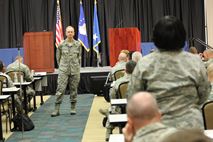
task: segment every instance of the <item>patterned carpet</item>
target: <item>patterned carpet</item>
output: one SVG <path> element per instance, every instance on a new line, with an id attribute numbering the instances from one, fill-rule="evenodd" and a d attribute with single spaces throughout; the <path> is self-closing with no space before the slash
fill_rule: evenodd
<path id="1" fill-rule="evenodd" d="M 60 116 L 56 117 L 50 117 L 50 115 L 53 109 L 55 100 L 55 96 L 51 96 L 37 111 L 35 111 L 31 117 L 34 123 L 35 127 L 34 129 L 28 132 L 24 132 L 22 137 L 22 132 L 14 132 L 9 138 L 6 142 L 80 142 L 82 138 L 85 126 L 87 121 L 94 95 L 90 94 L 83 94 L 78 96 L 77 111 L 77 115 L 70 115 L 70 107 L 69 96 L 65 94 L 64 100 L 61 106 L 60 112 Z"/>

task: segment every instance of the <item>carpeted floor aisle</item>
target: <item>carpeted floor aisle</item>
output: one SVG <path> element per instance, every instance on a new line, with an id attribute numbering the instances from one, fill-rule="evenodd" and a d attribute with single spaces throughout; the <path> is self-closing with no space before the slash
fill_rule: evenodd
<path id="1" fill-rule="evenodd" d="M 24 132 L 22 138 L 22 132 L 14 132 L 9 138 L 6 142 L 79 142 L 81 141 L 84 130 L 88 117 L 93 99 L 94 98 L 93 94 L 83 94 L 78 96 L 77 111 L 77 115 L 70 115 L 70 106 L 69 95 L 65 95 L 64 100 L 61 106 L 60 116 L 56 117 L 50 117 L 51 112 L 52 112 L 55 100 L 55 96 L 51 96 L 45 103 L 45 104 L 40 107 L 31 117 L 33 121 L 35 126 L 34 130 L 32 130 L 28 132 Z"/>

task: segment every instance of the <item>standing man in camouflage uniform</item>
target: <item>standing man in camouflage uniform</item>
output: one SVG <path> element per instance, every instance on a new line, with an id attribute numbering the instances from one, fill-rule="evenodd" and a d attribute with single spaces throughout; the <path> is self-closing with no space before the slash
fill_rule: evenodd
<path id="1" fill-rule="evenodd" d="M 56 95 L 55 109 L 51 115 L 53 117 L 60 115 L 59 111 L 61 102 L 62 102 L 63 96 L 65 92 L 67 85 L 67 84 L 69 80 L 70 95 L 71 109 L 70 114 L 75 116 L 76 112 L 77 93 L 77 89 L 80 79 L 80 75 L 81 55 L 81 44 L 73 38 L 75 34 L 74 29 L 71 25 L 66 28 L 66 34 L 67 38 L 61 43 L 57 49 L 56 58 L 57 58 L 57 62 L 59 66 L 58 83 Z"/>
<path id="2" fill-rule="evenodd" d="M 125 138 L 125 142 L 159 142 L 166 137 L 175 132 L 176 132 L 176 129 L 171 127 L 166 126 L 160 122 L 161 116 L 161 114 L 156 101 L 152 95 L 150 93 L 146 92 L 138 92 L 132 96 L 128 102 L 127 107 L 127 113 L 128 121 L 126 125 L 123 129 L 123 131 Z"/>
<path id="3" fill-rule="evenodd" d="M 132 75 L 132 77 L 129 83 L 128 94 L 130 96 L 136 92 L 141 91 L 147 91 L 153 94 L 155 97 L 162 113 L 162 117 L 163 123 L 173 127 L 182 128 L 203 128 L 203 120 L 201 111 L 198 106 L 202 105 L 207 99 L 210 91 L 210 84 L 207 77 L 207 72 L 203 62 L 202 61 L 199 56 L 183 51 L 183 47 L 185 43 L 186 37 L 186 33 L 182 22 L 176 18 L 172 16 L 165 16 L 155 25 L 153 33 L 153 40 L 158 49 L 148 55 L 143 57 L 137 64 Z"/>

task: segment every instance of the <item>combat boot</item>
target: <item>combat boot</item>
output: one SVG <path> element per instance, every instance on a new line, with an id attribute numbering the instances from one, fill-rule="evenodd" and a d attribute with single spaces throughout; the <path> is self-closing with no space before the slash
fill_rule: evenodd
<path id="1" fill-rule="evenodd" d="M 76 103 L 71 103 L 71 109 L 70 113 L 71 115 L 75 115 L 76 113 Z"/>
<path id="2" fill-rule="evenodd" d="M 52 112 L 51 117 L 55 117 L 60 115 L 59 111 L 60 107 L 60 104 L 55 104 L 55 110 Z"/>

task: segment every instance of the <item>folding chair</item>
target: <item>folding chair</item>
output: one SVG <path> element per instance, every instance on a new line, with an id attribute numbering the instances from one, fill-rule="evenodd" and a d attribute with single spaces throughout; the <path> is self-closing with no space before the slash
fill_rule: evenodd
<path id="1" fill-rule="evenodd" d="M 202 111 L 204 122 L 204 128 L 207 129 L 213 129 L 213 101 L 208 101 L 210 102 L 206 102 L 202 107 Z"/>
<path id="2" fill-rule="evenodd" d="M 10 76 L 10 77 L 13 82 L 23 82 L 25 77 L 25 76 L 24 72 L 20 71 L 10 71 L 6 73 Z"/>
<path id="3" fill-rule="evenodd" d="M 116 80 L 124 76 L 125 72 L 125 70 L 123 69 L 119 70 L 118 70 L 113 74 L 114 76 L 115 81 Z"/>
<path id="4" fill-rule="evenodd" d="M 126 94 L 128 86 L 129 81 L 125 82 L 124 82 L 119 85 L 118 90 L 118 98 L 121 99 L 126 98 Z"/>

